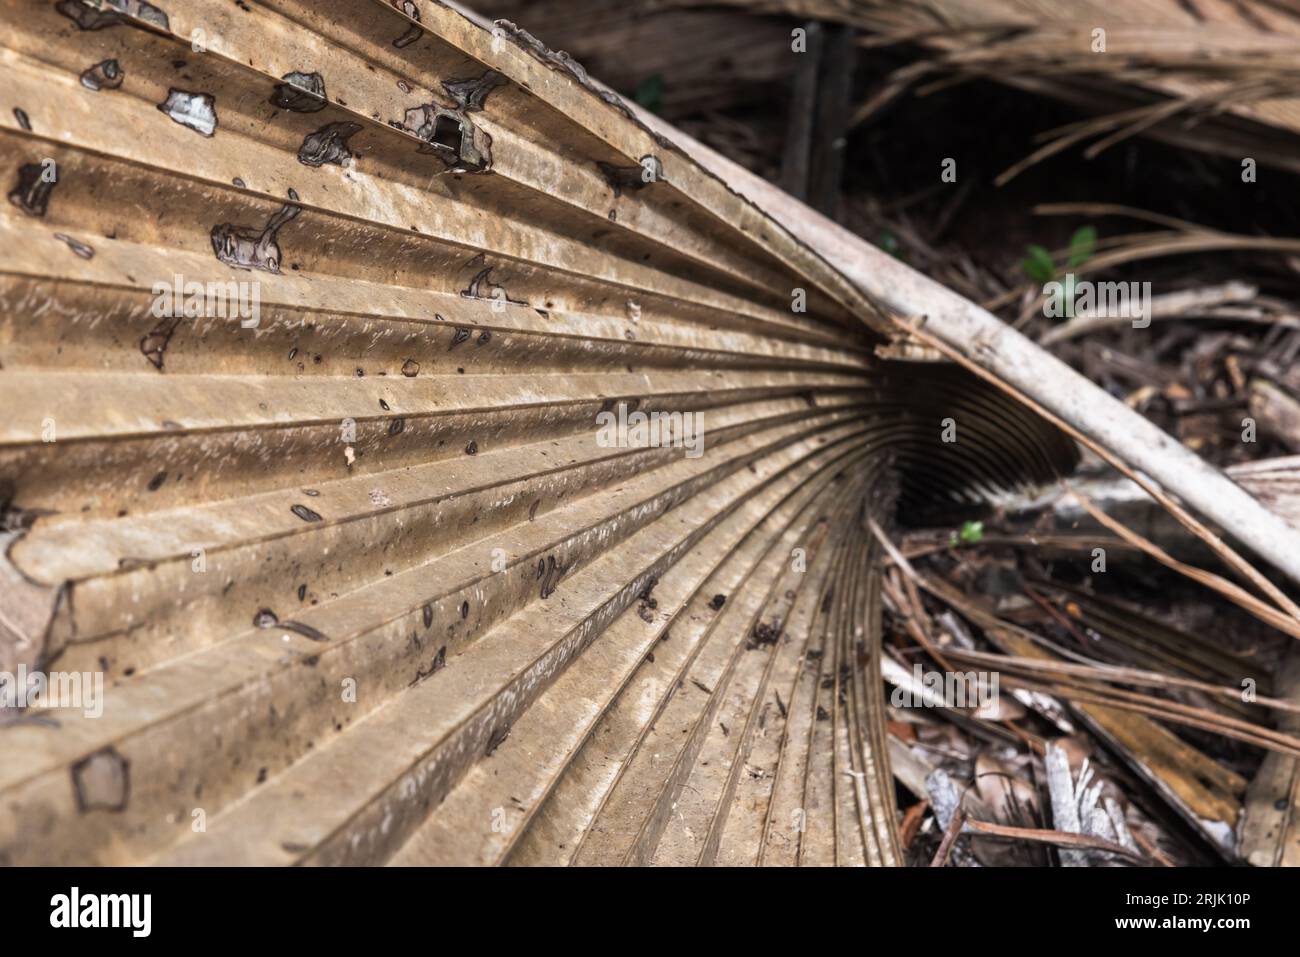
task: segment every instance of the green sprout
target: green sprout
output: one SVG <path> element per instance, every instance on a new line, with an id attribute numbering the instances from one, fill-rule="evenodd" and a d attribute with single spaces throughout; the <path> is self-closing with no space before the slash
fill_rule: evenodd
<path id="1" fill-rule="evenodd" d="M 982 521 L 965 521 L 959 531 L 951 533 L 949 546 L 966 545 L 977 545 L 982 541 L 984 533 L 984 525 Z"/>
<path id="2" fill-rule="evenodd" d="M 897 259 L 904 262 L 908 260 L 896 235 L 891 231 L 887 229 L 883 229 L 876 244 L 881 249 Z"/>
<path id="3" fill-rule="evenodd" d="M 1041 245 L 1032 244 L 1026 247 L 1027 256 L 1022 262 L 1022 270 L 1032 280 L 1042 285 L 1054 280 L 1058 274 L 1058 269 L 1050 252 Z M 1069 271 L 1083 265 L 1094 255 L 1097 241 L 1097 232 L 1093 226 L 1084 226 L 1077 230 L 1071 238 L 1063 271 Z"/>
<path id="4" fill-rule="evenodd" d="M 1026 276 L 1034 282 L 1044 286 L 1054 281 L 1059 273 L 1057 266 L 1050 252 L 1042 246 L 1031 243 L 1026 249 L 1026 256 L 1021 265 Z M 1097 232 L 1094 226 L 1081 226 L 1071 237 L 1064 266 L 1060 272 L 1068 273 L 1083 265 L 1094 255 L 1097 241 Z M 1057 314 L 1068 314 L 1061 307 L 1062 303 L 1057 301 Z M 1054 295 L 1059 301 L 1064 294 L 1064 289 L 1060 289 Z"/>
<path id="5" fill-rule="evenodd" d="M 1097 241 L 1097 230 L 1091 226 L 1084 226 L 1077 230 L 1071 238 L 1066 269 L 1070 270 L 1079 267 L 1094 255 Z"/>

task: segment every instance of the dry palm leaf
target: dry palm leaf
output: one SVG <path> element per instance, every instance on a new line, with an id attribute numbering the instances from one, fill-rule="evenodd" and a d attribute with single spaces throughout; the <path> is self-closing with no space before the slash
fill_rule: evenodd
<path id="1" fill-rule="evenodd" d="M 1300 170 L 1295 147 L 1300 133 L 1300 98 L 1295 94 L 1300 48 L 1300 11 L 1259 0 L 1135 0 L 1122 4 L 1099 0 L 1044 4 L 1035 0 L 721 0 L 758 12 L 774 12 L 849 24 L 872 34 L 864 43 L 918 43 L 933 51 L 932 56 L 901 71 L 890 87 L 893 92 L 931 76 L 991 79 L 1110 115 L 1078 139 L 1094 134 L 1118 138 L 1142 132 L 1182 145 L 1235 158 L 1250 156 L 1282 168 Z M 1188 111 L 1203 124 L 1199 129 L 1171 121 Z M 702 0 L 670 0 L 673 6 L 698 6 Z"/>

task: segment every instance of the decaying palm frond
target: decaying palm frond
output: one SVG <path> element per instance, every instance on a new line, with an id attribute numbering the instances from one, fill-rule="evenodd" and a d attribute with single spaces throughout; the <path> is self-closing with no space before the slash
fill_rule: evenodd
<path id="1" fill-rule="evenodd" d="M 865 519 L 896 507 L 914 516 L 1068 471 L 1075 449 L 1055 428 L 958 368 L 882 361 L 873 354 L 893 325 L 821 257 L 591 82 L 579 65 L 509 24 L 484 25 L 438 3 L 280 0 L 260 3 L 7 2 L 3 135 L 10 190 L 0 221 L 0 463 L 5 518 L 0 670 L 105 679 L 99 703 L 5 710 L 0 778 L 0 858 L 8 862 L 896 863 L 898 855 L 877 672 L 879 606 Z M 659 442 L 618 431 L 638 416 L 665 423 Z M 944 418 L 959 422 L 959 442 L 941 442 Z"/>
<path id="2" fill-rule="evenodd" d="M 488 24 L 431 0 L 278 0 L 242 6 L 211 0 L 5 0 L 2 136 L 11 192 L 0 216 L 0 546 L 0 672 L 58 677 L 38 706 L 5 709 L 0 727 L 0 860 L 11 863 L 898 863 L 900 856 L 881 693 L 879 542 L 872 521 L 917 520 L 1062 475 L 1077 454 L 1052 417 L 1163 483 L 1298 579 L 1294 529 L 1120 404 L 1090 406 L 1101 394 L 973 306 L 873 254 L 624 104 L 571 60 L 509 23 Z M 1139 734 L 1111 708 L 1089 706 L 1124 744 Z M 917 342 L 952 355 L 957 364 L 882 359 L 924 353 Z"/>

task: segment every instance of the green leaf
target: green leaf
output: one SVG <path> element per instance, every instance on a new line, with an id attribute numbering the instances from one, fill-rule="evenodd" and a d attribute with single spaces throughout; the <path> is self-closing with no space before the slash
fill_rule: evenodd
<path id="1" fill-rule="evenodd" d="M 897 236 L 888 229 L 885 229 L 880 232 L 876 245 L 881 249 L 902 262 L 907 262 L 906 254 Z"/>
<path id="2" fill-rule="evenodd" d="M 1031 280 L 1045 284 L 1052 281 L 1056 274 L 1056 268 L 1050 253 L 1042 246 L 1031 244 L 1026 248 L 1027 256 L 1021 265 L 1025 273 Z"/>
<path id="3" fill-rule="evenodd" d="M 1084 226 L 1077 230 L 1073 235 L 1070 241 L 1068 263 L 1068 268 L 1072 269 L 1081 265 L 1093 256 L 1095 252 L 1097 239 L 1097 230 L 1092 226 Z"/>
<path id="4" fill-rule="evenodd" d="M 634 101 L 652 112 L 658 112 L 662 107 L 665 88 L 665 82 L 663 76 L 659 74 L 653 74 L 641 82 L 637 87 L 633 96 Z"/>
<path id="5" fill-rule="evenodd" d="M 962 526 L 959 535 L 959 539 L 963 544 L 972 545 L 979 544 L 983 537 L 984 531 L 983 521 L 965 521 Z"/>

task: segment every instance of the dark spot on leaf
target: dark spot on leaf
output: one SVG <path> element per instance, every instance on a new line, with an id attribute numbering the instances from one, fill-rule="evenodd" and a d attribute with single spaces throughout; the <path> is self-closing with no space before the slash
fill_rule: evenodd
<path id="1" fill-rule="evenodd" d="M 169 19 L 161 9 L 143 0 L 114 0 L 109 4 L 97 4 L 93 6 L 79 0 L 60 0 L 55 6 L 58 12 L 74 21 L 81 30 L 97 30 L 118 25 L 140 26 L 146 24 L 166 31 L 170 30 Z M 114 9 L 101 9 L 109 5 Z"/>
<path id="2" fill-rule="evenodd" d="M 485 752 L 485 756 L 491 756 L 495 751 L 508 737 L 510 733 L 510 726 L 507 725 L 494 730 L 490 738 Z"/>
<path id="3" fill-rule="evenodd" d="M 18 184 L 8 195 L 9 202 L 31 215 L 41 217 L 45 215 L 56 180 L 44 176 L 45 167 L 40 164 L 24 164 L 18 171 Z"/>
<path id="4" fill-rule="evenodd" d="M 410 685 L 413 686 L 430 676 L 441 670 L 445 665 L 446 646 L 444 645 L 438 651 L 427 670 L 418 670 Z"/>
<path id="5" fill-rule="evenodd" d="M 130 783 L 129 778 L 129 762 L 112 747 L 108 747 L 74 764 L 71 769 L 77 806 L 80 813 L 99 810 L 117 812 L 125 810 L 129 800 Z"/>
<path id="6" fill-rule="evenodd" d="M 278 107 L 295 112 L 308 113 L 320 111 L 328 104 L 323 77 L 318 73 L 307 73 L 296 71 L 283 75 L 284 82 L 276 85 L 269 102 Z"/>
<path id="7" fill-rule="evenodd" d="M 88 260 L 92 259 L 95 254 L 94 249 L 87 244 L 65 234 L 60 232 L 54 234 L 54 238 L 64 242 L 74 254 L 83 259 Z"/>
<path id="8" fill-rule="evenodd" d="M 302 623 L 290 620 L 280 623 L 279 628 L 286 630 L 292 631 L 316 642 L 326 642 L 329 640 L 327 636 L 313 627 Z"/>
<path id="9" fill-rule="evenodd" d="M 420 15 L 419 10 L 413 0 L 389 0 L 391 6 L 405 14 L 417 23 L 411 24 L 404 34 L 393 41 L 394 46 L 401 49 L 419 40 L 423 35 L 423 30 L 417 25 L 420 21 Z"/>
<path id="10" fill-rule="evenodd" d="M 124 73 L 116 59 L 106 59 L 86 69 L 80 76 L 80 80 L 83 86 L 93 91 L 99 91 L 105 89 L 116 89 L 121 86 L 124 78 Z"/>
<path id="11" fill-rule="evenodd" d="M 277 241 L 277 235 L 281 228 L 300 214 L 303 210 L 299 205 L 287 204 L 271 217 L 264 228 L 260 229 L 225 223 L 213 227 L 210 236 L 214 252 L 219 261 L 238 268 L 254 269 L 279 274 L 282 253 Z"/>
<path id="12" fill-rule="evenodd" d="M 170 88 L 166 100 L 157 108 L 175 122 L 208 137 L 213 137 L 218 126 L 218 119 L 215 109 L 215 98 L 212 94 Z"/>
<path id="13" fill-rule="evenodd" d="M 297 154 L 299 162 L 310 167 L 317 168 L 327 164 L 343 167 L 353 158 L 348 139 L 363 128 L 358 123 L 343 121 L 328 124 L 305 138 Z"/>
<path id="14" fill-rule="evenodd" d="M 475 112 L 483 109 L 489 93 L 496 88 L 507 84 L 507 79 L 495 70 L 488 70 L 478 78 L 445 80 L 442 84 L 444 88 L 465 112 Z"/>

